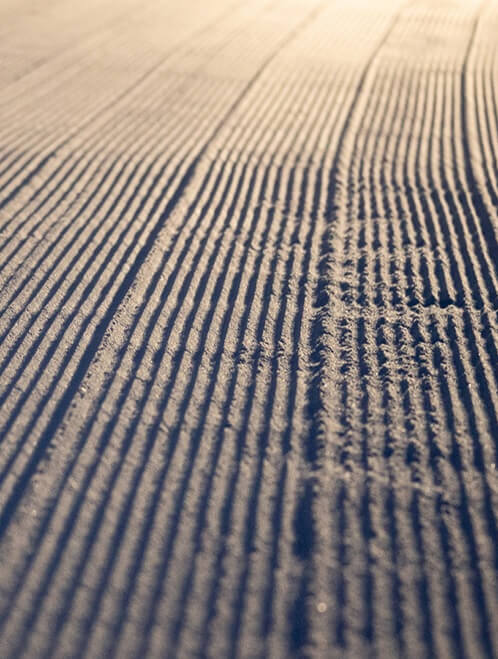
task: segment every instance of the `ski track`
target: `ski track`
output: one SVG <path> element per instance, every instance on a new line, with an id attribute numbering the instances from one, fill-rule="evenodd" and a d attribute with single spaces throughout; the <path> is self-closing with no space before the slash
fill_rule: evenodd
<path id="1" fill-rule="evenodd" d="M 179 657 L 498 658 L 498 4 L 496 0 L 402 1 L 283 0 L 162 2 L 32 2 L 4 0 L 0 5 L 0 649 L 2 659 Z"/>

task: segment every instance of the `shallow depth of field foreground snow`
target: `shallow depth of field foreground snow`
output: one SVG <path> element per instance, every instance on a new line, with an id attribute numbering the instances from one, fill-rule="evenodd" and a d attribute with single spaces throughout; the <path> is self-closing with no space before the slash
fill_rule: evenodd
<path id="1" fill-rule="evenodd" d="M 498 651 L 498 0 L 85 0 L 0 0 L 0 658 L 9 659 L 317 658 L 322 659 L 494 659 Z"/>

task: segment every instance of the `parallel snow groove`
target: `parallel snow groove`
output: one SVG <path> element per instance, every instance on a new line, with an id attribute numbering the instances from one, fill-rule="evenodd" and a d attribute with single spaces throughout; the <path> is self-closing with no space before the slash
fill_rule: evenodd
<path id="1" fill-rule="evenodd" d="M 498 296 L 498 211 L 496 50 L 492 27 L 498 16 L 496 0 L 480 4 L 379 1 L 359 10 L 347 3 L 297 0 L 195 2 L 188 12 L 176 3 L 92 3 L 79 8 L 74 45 L 66 34 L 49 39 L 70 20 L 67 0 L 50 0 L 50 14 L 28 17 L 27 26 L 43 26 L 42 35 L 11 71 L 0 72 L 6 84 L 0 107 L 0 551 L 0 643 L 3 657 L 334 657 L 493 657 L 498 651 Z M 5 54 L 27 39 L 18 33 L 28 2 L 5 8 Z"/>

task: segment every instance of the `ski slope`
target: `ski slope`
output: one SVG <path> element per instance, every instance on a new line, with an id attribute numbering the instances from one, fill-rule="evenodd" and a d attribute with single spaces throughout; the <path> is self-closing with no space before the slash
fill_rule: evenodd
<path id="1" fill-rule="evenodd" d="M 2 659 L 281 658 L 358 659 L 493 658 L 498 656 L 498 0 L 342 0 L 119 0 L 0 0 L 0 655 Z"/>

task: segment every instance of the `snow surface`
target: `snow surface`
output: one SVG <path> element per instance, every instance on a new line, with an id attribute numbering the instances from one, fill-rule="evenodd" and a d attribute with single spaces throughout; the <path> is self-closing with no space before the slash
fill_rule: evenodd
<path id="1" fill-rule="evenodd" d="M 164 658 L 493 658 L 498 656 L 498 1 L 217 0 L 0 0 L 0 658 L 119 659 Z"/>

